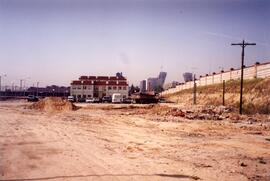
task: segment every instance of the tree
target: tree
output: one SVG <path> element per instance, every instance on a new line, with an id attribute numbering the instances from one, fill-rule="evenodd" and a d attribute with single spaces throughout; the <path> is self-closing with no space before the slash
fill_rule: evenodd
<path id="1" fill-rule="evenodd" d="M 136 87 L 132 84 L 130 87 L 129 91 L 129 95 L 133 94 L 133 93 L 141 91 L 140 90 L 140 89 L 137 85 Z"/>

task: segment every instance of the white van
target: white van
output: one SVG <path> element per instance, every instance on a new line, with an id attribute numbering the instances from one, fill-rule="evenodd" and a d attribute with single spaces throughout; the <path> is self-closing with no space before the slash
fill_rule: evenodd
<path id="1" fill-rule="evenodd" d="M 73 96 L 68 96 L 67 100 L 68 98 L 68 101 L 72 102 L 76 101 L 75 100 Z"/>
<path id="2" fill-rule="evenodd" d="M 119 103 L 123 102 L 123 99 L 121 94 L 119 93 L 114 93 L 112 96 L 112 103 Z"/>

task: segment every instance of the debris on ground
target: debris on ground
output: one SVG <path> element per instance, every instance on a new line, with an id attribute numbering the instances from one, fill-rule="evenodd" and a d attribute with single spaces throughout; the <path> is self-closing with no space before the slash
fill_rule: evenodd
<path id="1" fill-rule="evenodd" d="M 157 105 L 156 105 L 149 109 L 145 109 L 139 110 L 135 113 L 148 113 L 162 116 L 166 116 L 181 117 L 192 120 L 196 119 L 201 120 L 221 120 L 225 119 L 229 117 L 228 113 L 229 113 L 233 110 L 229 107 L 222 106 L 216 107 L 210 106 L 197 109 L 193 110 L 188 109 L 184 109 L 173 107 Z"/>
<path id="2" fill-rule="evenodd" d="M 242 162 L 241 162 L 240 166 L 243 167 L 247 167 L 247 164 L 246 164 Z"/>

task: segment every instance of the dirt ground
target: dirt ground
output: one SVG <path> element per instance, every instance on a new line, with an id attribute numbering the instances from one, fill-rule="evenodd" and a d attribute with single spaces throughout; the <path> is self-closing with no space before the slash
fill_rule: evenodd
<path id="1" fill-rule="evenodd" d="M 229 119 L 219 120 L 192 120 L 181 117 L 162 115 L 145 111 L 148 108 L 124 105 L 80 104 L 81 108 L 75 111 L 51 112 L 39 111 L 27 108 L 28 103 L 21 101 L 0 102 L 0 180 L 20 181 L 25 180 L 33 181 L 38 180 L 83 180 L 204 180 L 223 181 L 234 180 L 240 181 L 251 180 L 270 180 L 270 119 L 257 121 L 233 121 Z"/>

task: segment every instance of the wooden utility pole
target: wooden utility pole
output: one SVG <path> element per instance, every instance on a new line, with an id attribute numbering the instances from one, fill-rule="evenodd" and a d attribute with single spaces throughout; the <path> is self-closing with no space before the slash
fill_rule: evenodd
<path id="1" fill-rule="evenodd" d="M 36 93 L 37 98 L 38 97 L 39 89 L 38 91 L 39 87 L 39 82 L 37 82 Z"/>
<path id="2" fill-rule="evenodd" d="M 196 78 L 194 73 L 194 81 L 193 94 L 193 104 L 196 105 Z"/>
<path id="3" fill-rule="evenodd" d="M 223 100 L 222 103 L 223 101 L 223 106 L 225 106 L 225 80 L 223 80 L 223 94 L 222 98 L 223 96 Z"/>
<path id="4" fill-rule="evenodd" d="M 23 79 L 20 79 L 20 91 L 22 91 L 22 87 Z"/>
<path id="5" fill-rule="evenodd" d="M 239 113 L 242 114 L 242 105 L 243 99 L 242 101 L 243 93 L 243 77 L 244 61 L 244 50 L 246 46 L 251 45 L 256 45 L 256 43 L 249 43 L 245 42 L 245 41 L 244 39 L 242 43 L 232 43 L 231 45 L 233 46 L 238 45 L 242 47 L 242 52 L 241 67 L 241 76 L 240 91 L 240 102 Z"/>

